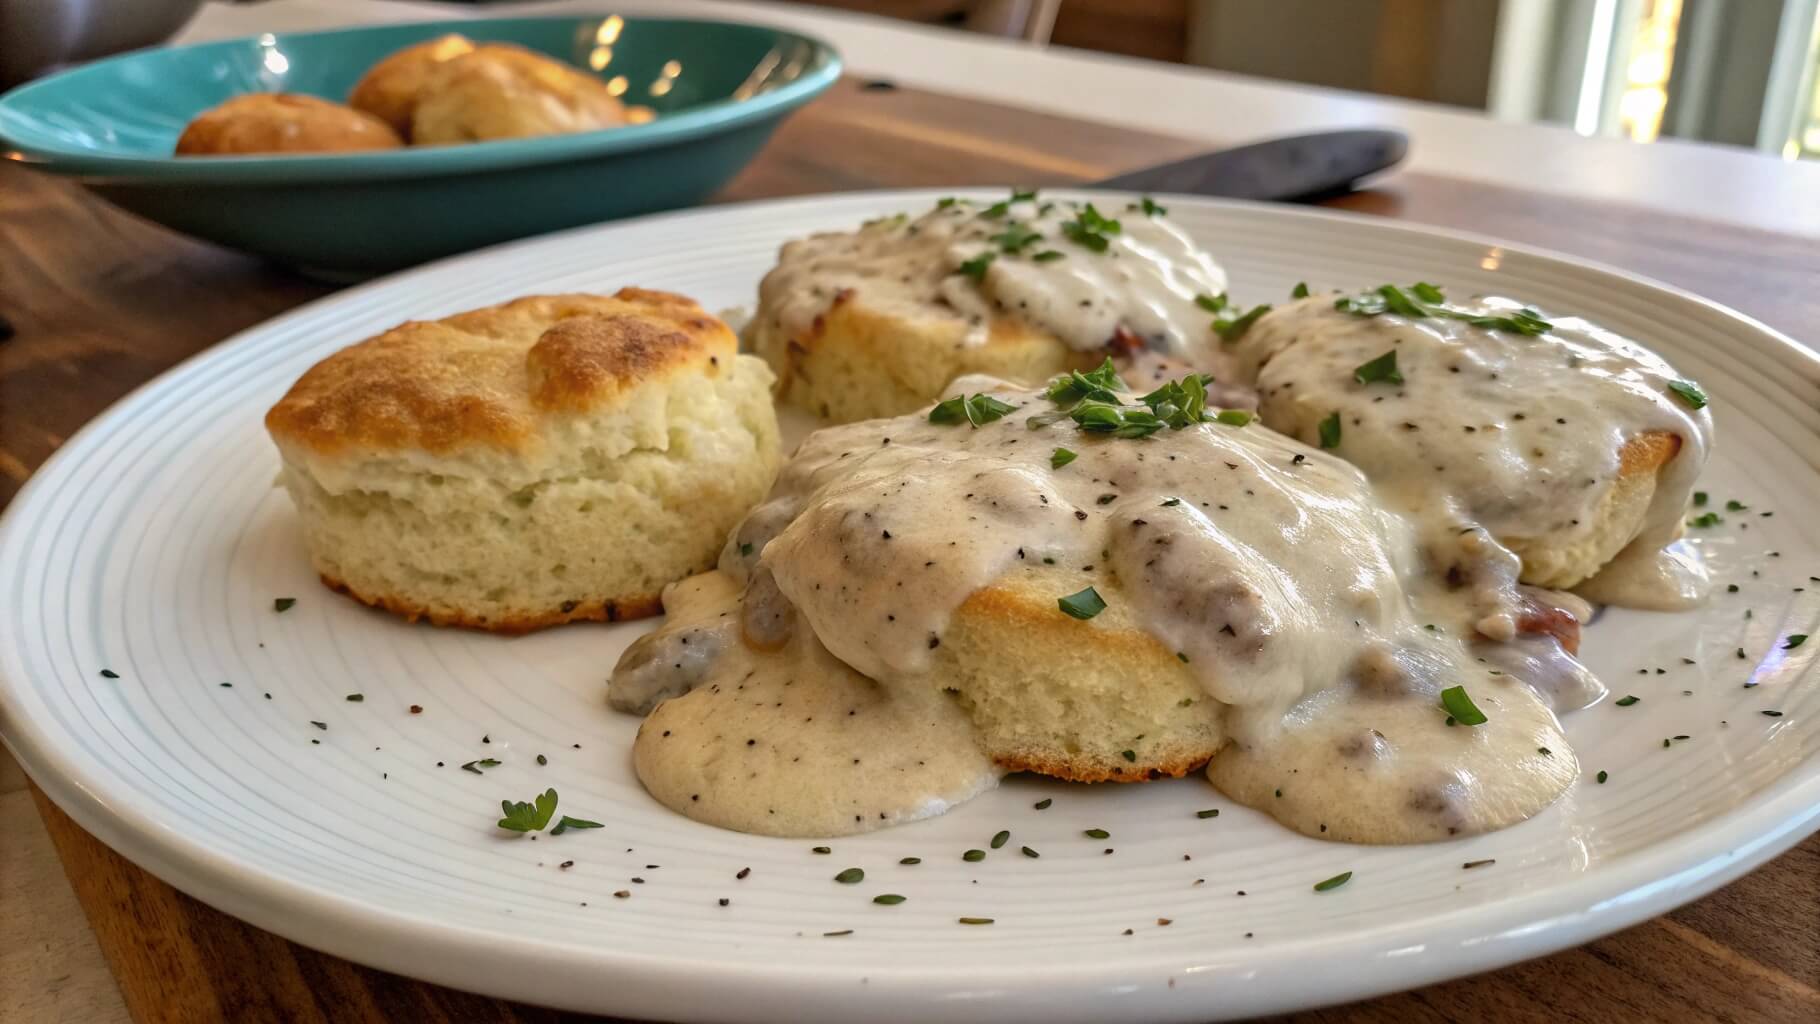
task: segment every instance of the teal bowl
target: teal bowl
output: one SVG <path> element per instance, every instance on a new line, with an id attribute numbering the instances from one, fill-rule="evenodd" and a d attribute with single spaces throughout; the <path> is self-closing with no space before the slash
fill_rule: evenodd
<path id="1" fill-rule="evenodd" d="M 275 35 L 139 52 L 107 59 L 16 88 L 0 98 L 0 154 L 46 173 L 71 176 L 110 202 L 175 230 L 321 274 L 345 278 L 371 275 L 515 238 L 587 223 L 696 204 L 719 189 L 755 156 L 785 115 L 828 88 L 840 73 L 841 61 L 829 45 L 798 34 L 747 24 L 717 21 L 595 16 L 448 21 Z M 653 108 L 659 116 L 649 123 L 559 136 L 356 153 L 178 158 L 171 151 L 189 119 L 232 96 L 255 91 L 300 92 L 340 101 L 369 66 L 401 47 L 457 31 L 477 41 L 515 43 L 625 83 L 624 101 Z"/>

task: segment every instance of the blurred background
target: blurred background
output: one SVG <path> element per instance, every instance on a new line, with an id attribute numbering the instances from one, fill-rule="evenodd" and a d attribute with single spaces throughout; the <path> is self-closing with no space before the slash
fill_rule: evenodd
<path id="1" fill-rule="evenodd" d="M 1021 39 L 1031 44 L 1078 48 L 1481 110 L 1501 120 L 1562 122 L 1583 134 L 1650 142 L 1678 138 L 1755 148 L 1791 159 L 1820 159 L 1820 0 L 809 0 L 812 4 Z M 200 0 L 0 0 L 0 85 L 17 82 L 55 66 L 162 39 L 186 22 Z M 507 10 L 514 0 L 495 0 L 485 6 Z M 381 7 L 388 0 L 358 0 Z"/>
<path id="2" fill-rule="evenodd" d="M 1640 142 L 1684 138 L 1756 148 L 1791 158 L 1820 159 L 1820 0 L 823 0 L 823 5 L 1022 37 L 1038 42 L 1184 63 L 1264 77 L 1479 109 L 1499 119 L 1566 123 L 1582 134 L 1627 138 Z"/>

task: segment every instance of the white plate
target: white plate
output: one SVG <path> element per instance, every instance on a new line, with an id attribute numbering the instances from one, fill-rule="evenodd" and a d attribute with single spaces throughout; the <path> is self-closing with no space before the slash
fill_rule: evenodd
<path id="1" fill-rule="evenodd" d="M 1495 290 L 1594 318 L 1649 342 L 1712 394 L 1721 441 L 1703 484 L 1727 523 L 1699 534 L 1721 580 L 1741 586 L 1696 615 L 1609 613 L 1587 633 L 1586 658 L 1633 707 L 1599 706 L 1566 718 L 1589 776 L 1538 818 L 1494 835 L 1412 848 L 1364 848 L 1308 840 L 1222 798 L 1202 779 L 1096 789 L 1019 778 L 942 818 L 830 844 L 745 836 L 694 824 L 654 804 L 635 782 L 626 752 L 637 722 L 604 708 L 602 680 L 638 626 L 574 626 L 515 640 L 404 625 L 325 591 L 311 575 L 287 499 L 270 486 L 277 463 L 261 414 L 317 358 L 407 318 L 442 315 L 532 292 L 643 285 L 689 292 L 710 308 L 748 304 L 780 241 L 931 203 L 935 192 L 820 197 L 705 210 L 587 229 L 475 254 L 353 289 L 240 335 L 140 389 L 67 443 L 14 502 L 0 536 L 0 727 L 29 772 L 80 824 L 153 873 L 224 911 L 318 949 L 436 982 L 529 1001 L 631 1016 L 702 1019 L 1200 1019 L 1312 1006 L 1475 972 L 1586 940 L 1672 908 L 1742 874 L 1820 827 L 1820 641 L 1782 652 L 1779 637 L 1820 630 L 1820 533 L 1820 361 L 1758 323 L 1689 295 L 1604 268 L 1443 232 L 1321 211 L 1171 198 L 1170 215 L 1223 259 L 1244 302 L 1282 297 L 1296 281 L 1347 286 L 1425 279 L 1463 290 Z M 525 799 L 552 785 L 567 811 L 608 827 L 529 841 L 493 829 L 499 799 Z M 1003 827 L 1014 838 L 982 864 L 959 859 Z M 489 755 L 505 763 L 480 777 L 456 766 Z M 1347 869 L 1351 883 L 1320 894 L 1311 885 Z M 867 870 L 863 885 L 832 882 L 849 865 Z M 908 896 L 898 907 L 871 903 L 883 891 Z"/>

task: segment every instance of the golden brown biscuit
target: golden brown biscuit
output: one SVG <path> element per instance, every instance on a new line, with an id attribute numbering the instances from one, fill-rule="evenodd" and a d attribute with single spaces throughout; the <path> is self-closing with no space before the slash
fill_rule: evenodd
<path id="1" fill-rule="evenodd" d="M 826 312 L 814 319 L 806 330 L 793 331 L 762 301 L 749 332 L 750 350 L 764 358 L 780 379 L 779 399 L 836 423 L 900 415 L 940 399 L 952 379 L 975 372 L 1017 382 L 1041 381 L 1072 369 L 1091 369 L 1105 354 L 1077 352 L 1052 335 L 1025 321 L 1008 317 L 991 320 L 982 343 L 966 341 L 972 326 L 963 318 L 933 306 L 924 312 L 878 307 L 861 294 L 837 292 Z"/>
<path id="2" fill-rule="evenodd" d="M 1007 771 L 1031 771 L 1075 782 L 1131 782 L 1182 776 L 1206 763 L 1226 741 L 1221 704 L 1210 699 L 1178 657 L 1138 621 L 1116 588 L 1103 579 L 1071 568 L 1024 566 L 969 596 L 955 614 L 935 656 L 936 675 L 973 720 L 991 759 Z M 1096 584 L 1105 588 L 1109 609 L 1086 623 L 1059 612 L 1056 596 Z"/>
<path id="3" fill-rule="evenodd" d="M 711 565 L 728 531 L 770 485 L 779 457 L 769 373 L 760 360 L 738 355 L 732 331 L 684 296 L 625 288 L 615 295 L 539 295 L 430 322 L 410 322 L 326 358 L 306 373 L 267 415 L 265 423 L 284 460 L 282 480 L 297 506 L 316 569 L 326 585 L 408 618 L 512 633 L 575 620 L 617 620 L 656 614 L 662 586 Z"/>
<path id="4" fill-rule="evenodd" d="M 372 66 L 355 85 L 348 97 L 349 106 L 369 113 L 387 122 L 401 137 L 410 138 L 413 113 L 433 72 L 441 63 L 474 50 L 474 43 L 463 35 L 451 33 L 395 52 Z"/>
<path id="5" fill-rule="evenodd" d="M 428 77 L 413 115 L 410 137 L 417 144 L 446 144 L 569 133 L 621 126 L 628 121 L 623 105 L 599 78 L 555 60 L 516 46 L 490 43 L 436 65 Z"/>
<path id="6" fill-rule="evenodd" d="M 290 152 L 347 152 L 400 148 L 404 142 L 383 120 L 345 106 L 308 95 L 284 93 L 253 93 L 232 98 L 194 118 L 185 129 L 174 148 L 177 155 L 227 155 Z"/>

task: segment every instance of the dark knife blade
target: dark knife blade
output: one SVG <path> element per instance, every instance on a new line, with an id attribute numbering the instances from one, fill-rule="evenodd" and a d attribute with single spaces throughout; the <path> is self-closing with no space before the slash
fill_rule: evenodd
<path id="1" fill-rule="evenodd" d="M 1200 155 L 1123 174 L 1086 186 L 1135 192 L 1184 193 L 1243 199 L 1287 201 L 1307 200 L 1349 191 L 1360 180 L 1397 164 L 1406 154 L 1409 140 L 1400 131 L 1372 129 L 1325 132 L 1276 139 Z"/>

